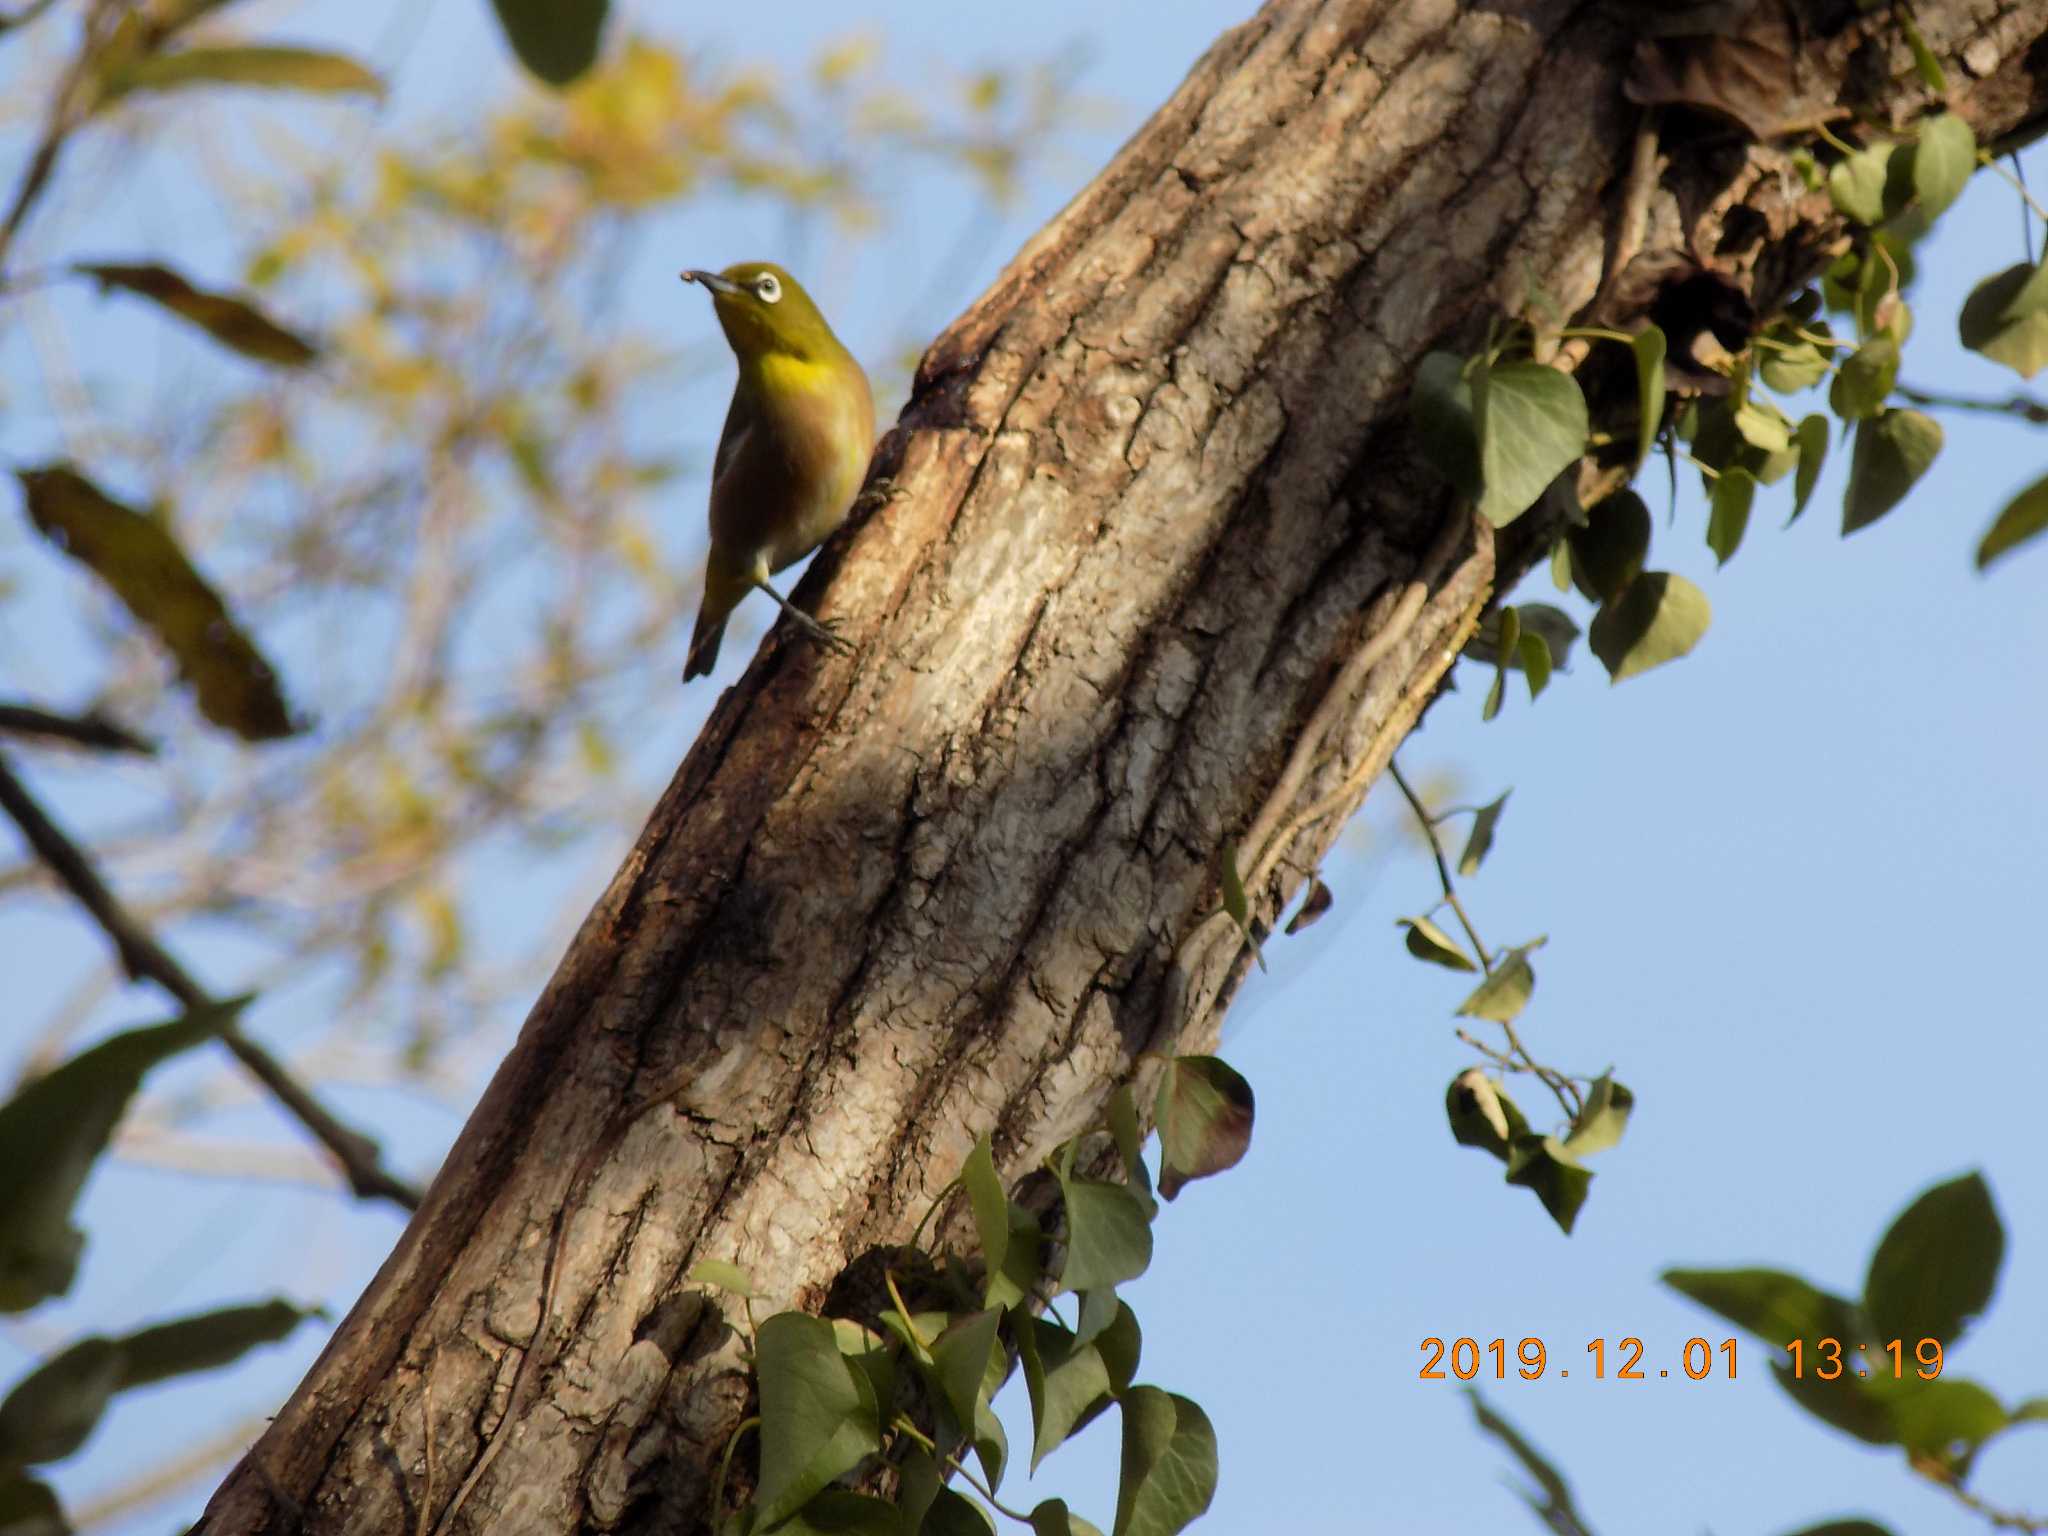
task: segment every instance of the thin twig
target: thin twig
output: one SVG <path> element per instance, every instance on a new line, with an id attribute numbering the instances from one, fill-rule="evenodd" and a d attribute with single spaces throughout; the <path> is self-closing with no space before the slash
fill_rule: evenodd
<path id="1" fill-rule="evenodd" d="M 1926 1458 L 1914 1457 L 1912 1467 L 1928 1480 L 1946 1489 L 1967 1509 L 1983 1519 L 1994 1529 L 2020 1532 L 2030 1536 L 2044 1536 L 2048 1531 L 2048 1515 L 2039 1515 L 1991 1504 L 1966 1488 L 1946 1466 Z"/>
<path id="2" fill-rule="evenodd" d="M 1481 1040 L 1466 1029 L 1458 1028 L 1454 1032 L 1457 1039 L 1487 1059 L 1504 1072 L 1513 1073 L 1528 1073 L 1531 1069 L 1504 1051 Z"/>
<path id="3" fill-rule="evenodd" d="M 1895 393 L 1914 404 L 1936 408 L 2013 416 L 2032 424 L 2048 424 L 2048 403 L 2023 393 L 2016 393 L 2004 399 L 1943 394 L 1902 384 L 1895 387 Z"/>
<path id="4" fill-rule="evenodd" d="M 101 1 L 86 18 L 78 53 L 64 73 L 52 97 L 41 136 L 23 170 L 4 220 L 0 222 L 0 276 L 4 276 L 7 258 L 16 235 L 47 186 L 67 137 L 88 117 L 96 80 L 95 60 L 114 8 Z"/>
<path id="5" fill-rule="evenodd" d="M 24 270 L 9 276 L 0 277 L 0 298 L 8 298 L 41 291 L 86 276 L 77 267 L 58 266 Z"/>
<path id="6" fill-rule="evenodd" d="M 239 1421 L 201 1444 L 183 1450 L 157 1465 L 146 1469 L 130 1481 L 101 1490 L 67 1510 L 73 1529 L 82 1533 L 106 1527 L 138 1511 L 153 1509 L 191 1482 L 226 1465 L 242 1455 L 260 1436 L 268 1420 L 260 1415 Z"/>
<path id="7" fill-rule="evenodd" d="M 0 804 L 21 829 L 29 845 L 100 926 L 113 943 L 124 969 L 133 979 L 154 981 L 190 1011 L 216 1007 L 217 1003 L 119 902 L 77 844 L 49 818 L 0 756 Z M 221 1040 L 243 1065 L 336 1158 L 356 1196 L 388 1199 L 408 1210 L 417 1209 L 421 1195 L 383 1167 L 376 1142 L 340 1122 L 273 1057 L 232 1023 L 221 1030 Z"/>
<path id="8" fill-rule="evenodd" d="M 104 752 L 155 756 L 155 745 L 96 711 L 80 716 L 61 715 L 27 704 L 0 703 L 0 732 L 26 738 L 60 742 Z"/>
<path id="9" fill-rule="evenodd" d="M 33 0 L 21 10 L 10 16 L 0 14 L 0 33 L 22 26 L 27 25 L 52 8 L 56 0 Z"/>
<path id="10" fill-rule="evenodd" d="M 159 1122 L 148 1121 L 132 1127 L 124 1124 L 112 1141 L 111 1154 L 127 1165 L 172 1171 L 190 1177 L 329 1191 L 334 1187 L 330 1160 L 313 1147 L 268 1148 L 245 1141 L 211 1141 L 186 1135 Z"/>

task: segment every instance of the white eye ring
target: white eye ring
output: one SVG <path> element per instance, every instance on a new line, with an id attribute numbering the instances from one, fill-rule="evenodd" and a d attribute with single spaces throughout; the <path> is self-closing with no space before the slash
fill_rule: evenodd
<path id="1" fill-rule="evenodd" d="M 779 280 L 771 273 L 761 275 L 754 284 L 754 291 L 764 303 L 772 304 L 777 303 L 782 295 Z"/>

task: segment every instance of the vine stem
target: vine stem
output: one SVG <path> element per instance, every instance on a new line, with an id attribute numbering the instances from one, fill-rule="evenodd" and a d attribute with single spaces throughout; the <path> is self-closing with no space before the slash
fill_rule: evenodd
<path id="1" fill-rule="evenodd" d="M 1564 338 L 1580 338 L 1611 341 L 1633 348 L 1636 339 L 1633 335 L 1609 328 L 1568 326 L 1560 329 L 1557 334 Z"/>
<path id="2" fill-rule="evenodd" d="M 2035 216 L 2048 224 L 2048 213 L 2025 186 L 2023 181 L 1987 151 L 1980 149 L 1977 156 L 1979 164 L 1989 168 L 2012 185 Z"/>
<path id="3" fill-rule="evenodd" d="M 1528 1073 L 1531 1069 L 1502 1050 L 1483 1041 L 1469 1031 L 1461 1027 L 1455 1030 L 1455 1037 L 1505 1072 Z"/>
<path id="4" fill-rule="evenodd" d="M 1316 821 L 1347 803 L 1351 795 L 1362 791 L 1376 754 L 1367 749 L 1353 773 L 1333 792 L 1279 824 L 1308 781 L 1319 749 L 1344 713 L 1356 703 L 1371 672 L 1407 634 L 1424 607 L 1432 585 L 1450 568 L 1453 555 L 1469 528 L 1482 553 L 1491 555 L 1491 526 L 1470 516 L 1470 508 L 1461 502 L 1458 516 L 1447 519 L 1410 582 L 1404 585 L 1383 622 L 1346 661 L 1317 704 L 1281 772 L 1239 845 L 1240 854 L 1257 850 L 1249 871 L 1239 864 L 1248 901 L 1254 898 L 1294 838 Z M 1220 909 L 1212 912 L 1185 935 L 1173 954 L 1157 1008 L 1153 1039 L 1159 1042 L 1174 1040 L 1191 1014 L 1188 998 L 1193 977 L 1218 934 L 1235 929 L 1234 919 Z M 1495 322 L 1489 319 L 1489 338 Z"/>
<path id="5" fill-rule="evenodd" d="M 2030 266 L 2034 261 L 2032 246 L 2032 223 L 2028 216 L 2029 211 L 2023 204 L 2021 216 L 2023 254 Z M 2025 193 L 2024 168 L 2016 150 L 2010 154 L 2013 173 L 2023 193 Z"/>
<path id="6" fill-rule="evenodd" d="M 992 1490 L 967 1467 L 964 1458 L 966 1453 L 964 1449 L 949 1456 L 942 1457 L 941 1463 L 948 1475 L 958 1475 L 970 1484 L 991 1508 L 1010 1519 L 1028 1525 L 1032 1524 L 1030 1515 L 1007 1506 L 998 1499 Z M 906 1435 L 932 1455 L 940 1456 L 936 1442 L 924 1433 L 906 1416 L 899 1413 L 891 1420 L 891 1427 Z"/>
<path id="7" fill-rule="evenodd" d="M 920 1248 L 925 1230 L 944 1203 L 961 1187 L 962 1180 L 956 1176 L 944 1186 L 933 1199 L 905 1246 L 912 1249 Z"/>
<path id="8" fill-rule="evenodd" d="M 1846 155 L 1851 155 L 1858 152 L 1855 146 L 1851 145 L 1830 130 L 1824 122 L 1816 122 L 1813 126 L 1816 134 L 1833 148 Z"/>
<path id="9" fill-rule="evenodd" d="M 1853 350 L 1858 344 L 1802 330 L 1795 330 L 1790 333 L 1796 338 L 1817 349 L 1834 350 Z M 1751 338 L 1751 344 L 1768 351 L 1789 354 L 1796 353 L 1800 349 L 1792 343 L 1760 334 Z M 1827 365 L 1832 372 L 1835 366 L 1830 360 Z"/>
<path id="10" fill-rule="evenodd" d="M 1896 386 L 1895 393 L 1914 404 L 1936 408 L 2014 416 L 2033 424 L 2048 424 L 2048 403 L 2019 392 L 2004 400 L 1941 394 L 1901 384 Z"/>
<path id="11" fill-rule="evenodd" d="M 1854 350 L 1858 344 L 1854 342 L 1803 329 L 1792 332 L 1796 337 L 1818 348 L 1838 350 Z"/>
<path id="12" fill-rule="evenodd" d="M 1388 772 L 1412 810 L 1429 844 L 1445 897 L 1478 956 L 1485 973 L 1491 977 L 1496 967 L 1456 892 L 1443 844 L 1435 823 L 1394 759 L 1389 759 Z M 1539 1078 L 1558 1100 L 1568 1117 L 1575 1121 L 1584 1104 L 1575 1086 L 1565 1075 L 1536 1061 L 1510 1021 L 1498 1021 L 1508 1044 L 1508 1058 Z M 1486 1053 L 1498 1059 L 1498 1052 Z"/>
<path id="13" fill-rule="evenodd" d="M 734 1429 L 722 1450 L 714 1487 L 714 1499 L 711 1507 L 714 1523 L 720 1519 L 723 1506 L 731 1461 L 741 1438 L 750 1429 L 758 1429 L 761 1421 L 757 1415 L 742 1420 Z"/>
<path id="14" fill-rule="evenodd" d="M 893 1270 L 885 1269 L 883 1275 L 885 1287 L 897 1310 L 897 1314 L 914 1344 L 913 1352 L 926 1360 L 930 1358 L 929 1349 L 897 1285 Z"/>
<path id="15" fill-rule="evenodd" d="M 1435 823 L 1395 761 L 1389 761 L 1388 772 L 1410 807 L 1425 835 L 1435 862 L 1446 901 L 1458 919 L 1480 962 L 1483 971 L 1490 974 L 1495 964 L 1456 892 L 1443 845 Z"/>

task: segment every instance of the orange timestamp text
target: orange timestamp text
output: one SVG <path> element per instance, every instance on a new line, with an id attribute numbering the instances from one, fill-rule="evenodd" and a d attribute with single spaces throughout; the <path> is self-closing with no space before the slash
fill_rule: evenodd
<path id="1" fill-rule="evenodd" d="M 1510 1344 L 1503 1338 L 1482 1342 L 1466 1336 L 1450 1340 L 1429 1336 L 1420 1344 L 1424 1358 L 1419 1380 L 1472 1380 L 1484 1374 L 1496 1380 L 1510 1379 Z M 1590 1362 L 1578 1368 L 1582 1375 L 1597 1379 L 1637 1381 L 1674 1376 L 1672 1367 L 1644 1366 L 1645 1346 L 1640 1338 L 1628 1336 L 1612 1342 L 1598 1337 L 1584 1345 Z M 1733 1381 L 1737 1372 L 1737 1340 L 1731 1337 L 1716 1344 L 1698 1336 L 1687 1339 L 1679 1354 L 1676 1373 L 1685 1379 L 1704 1380 L 1719 1374 Z M 1525 1336 L 1512 1346 L 1513 1374 L 1527 1381 L 1545 1377 L 1570 1378 L 1573 1368 L 1562 1364 L 1553 1369 L 1548 1348 L 1542 1339 Z"/>
<path id="2" fill-rule="evenodd" d="M 1810 1376 L 1822 1380 L 1835 1380 L 1846 1374 L 1862 1379 L 1885 1374 L 1888 1365 L 1890 1380 L 1905 1380 L 1909 1373 L 1921 1380 L 1933 1380 L 1940 1376 L 1943 1364 L 1943 1348 L 1940 1340 L 1928 1336 L 1911 1343 L 1896 1338 L 1875 1347 L 1862 1342 L 1847 1344 L 1835 1337 L 1822 1337 L 1812 1341 L 1794 1339 L 1784 1346 L 1790 1358 L 1786 1369 L 1795 1380 Z"/>

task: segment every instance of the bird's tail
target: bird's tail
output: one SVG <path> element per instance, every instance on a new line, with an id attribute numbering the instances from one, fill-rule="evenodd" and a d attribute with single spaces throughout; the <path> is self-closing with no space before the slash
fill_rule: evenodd
<path id="1" fill-rule="evenodd" d="M 685 683 L 698 676 L 710 673 L 716 662 L 726 625 L 726 615 L 714 617 L 708 607 L 700 610 L 691 640 L 682 677 Z"/>
<path id="2" fill-rule="evenodd" d="M 715 664 L 728 618 L 749 587 L 745 578 L 734 573 L 719 558 L 715 549 L 707 564 L 702 597 L 683 674 L 684 682 L 710 672 Z"/>

